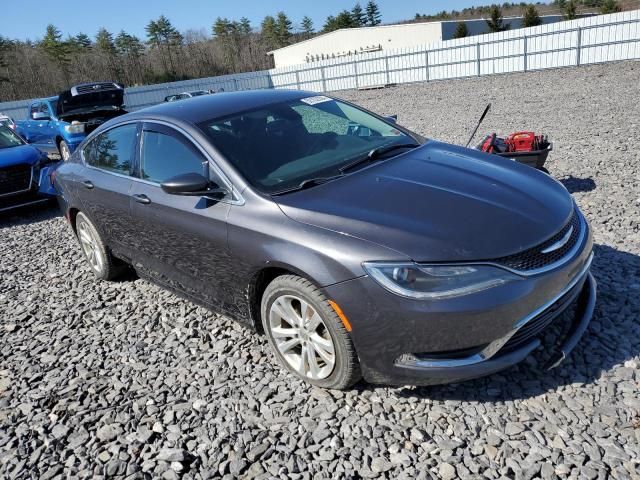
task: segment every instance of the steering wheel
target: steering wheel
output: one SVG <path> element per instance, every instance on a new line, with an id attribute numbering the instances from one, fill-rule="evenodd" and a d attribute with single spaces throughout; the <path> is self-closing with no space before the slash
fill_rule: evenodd
<path id="1" fill-rule="evenodd" d="M 337 133 L 331 131 L 329 132 L 325 132 L 320 134 L 316 134 L 315 138 L 311 142 L 307 149 L 306 148 L 305 156 L 309 156 L 322 151 L 323 147 L 327 142 L 327 140 L 337 137 Z"/>

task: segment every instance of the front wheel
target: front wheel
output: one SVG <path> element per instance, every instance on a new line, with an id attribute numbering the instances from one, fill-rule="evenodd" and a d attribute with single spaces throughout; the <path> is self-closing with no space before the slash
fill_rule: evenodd
<path id="1" fill-rule="evenodd" d="M 59 142 L 59 152 L 61 157 L 63 161 L 67 161 L 70 157 L 71 156 L 71 152 L 69 147 L 67 143 L 63 140 Z"/>
<path id="2" fill-rule="evenodd" d="M 348 388 L 361 378 L 359 361 L 349 334 L 338 315 L 322 292 L 306 279 L 292 275 L 286 275 L 277 278 L 266 288 L 262 300 L 261 310 L 263 327 L 277 359 L 287 370 L 309 383 L 323 388 L 338 389 Z"/>

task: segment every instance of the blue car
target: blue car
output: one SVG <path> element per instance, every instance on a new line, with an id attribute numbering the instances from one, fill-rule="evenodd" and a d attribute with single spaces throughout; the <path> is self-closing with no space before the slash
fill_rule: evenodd
<path id="1" fill-rule="evenodd" d="M 16 131 L 28 142 L 49 155 L 60 156 L 63 160 L 67 160 L 76 148 L 89 133 L 108 120 L 128 112 L 124 108 L 124 86 L 113 82 L 93 82 L 74 86 L 55 97 L 46 98 L 33 101 L 29 107 L 27 119 L 16 121 Z"/>
<path id="2" fill-rule="evenodd" d="M 51 183 L 51 174 L 60 162 L 52 162 L 43 152 L 28 144 L 10 128 L 0 125 L 0 212 L 30 204 L 46 202 L 57 194 Z"/>

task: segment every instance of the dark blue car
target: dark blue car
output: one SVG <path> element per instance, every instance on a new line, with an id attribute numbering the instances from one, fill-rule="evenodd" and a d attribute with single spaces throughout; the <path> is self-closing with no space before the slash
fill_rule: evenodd
<path id="1" fill-rule="evenodd" d="M 10 128 L 0 125 L 0 212 L 29 204 L 45 202 L 57 194 L 51 184 L 51 174 L 60 162 L 53 162 L 43 153 L 34 147 L 28 144 Z"/>

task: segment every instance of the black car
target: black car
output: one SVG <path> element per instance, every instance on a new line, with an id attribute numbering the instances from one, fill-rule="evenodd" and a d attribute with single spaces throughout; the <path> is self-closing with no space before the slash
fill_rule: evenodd
<path id="1" fill-rule="evenodd" d="M 92 133 L 56 174 L 60 204 L 96 276 L 110 280 L 130 265 L 142 276 L 265 333 L 281 365 L 309 382 L 327 388 L 347 388 L 363 376 L 368 382 L 394 384 L 437 384 L 485 375 L 517 363 L 540 345 L 539 335 L 562 311 L 577 303 L 575 322 L 553 358 L 560 362 L 586 330 L 595 304 L 595 283 L 589 271 L 592 258 L 592 236 L 588 224 L 565 188 L 547 175 L 514 162 L 468 149 L 425 139 L 385 118 L 346 102 L 310 92 L 265 90 L 221 94 L 160 105 L 116 118 Z"/>

